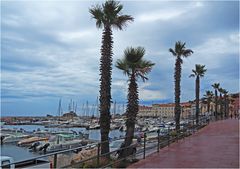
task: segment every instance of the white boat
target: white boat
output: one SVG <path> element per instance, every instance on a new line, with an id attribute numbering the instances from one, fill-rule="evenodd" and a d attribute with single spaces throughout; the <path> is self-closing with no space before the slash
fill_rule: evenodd
<path id="1" fill-rule="evenodd" d="M 4 137 L 2 142 L 5 144 L 8 143 L 15 143 L 23 139 L 29 138 L 30 136 L 29 135 L 25 135 L 21 133 L 16 133 L 14 134 L 9 134 Z"/>
<path id="2" fill-rule="evenodd" d="M 121 125 L 123 126 L 119 127 L 119 131 L 126 131 L 126 126 L 125 125 Z"/>
<path id="3" fill-rule="evenodd" d="M 90 127 L 86 129 L 91 130 L 100 129 L 100 125 L 98 124 L 92 124 L 89 126 Z"/>
<path id="4" fill-rule="evenodd" d="M 35 142 L 40 141 L 46 141 L 47 143 L 48 139 L 49 138 L 43 137 L 29 137 L 31 138 L 22 139 L 16 144 L 19 146 L 26 146 L 30 145 Z"/>

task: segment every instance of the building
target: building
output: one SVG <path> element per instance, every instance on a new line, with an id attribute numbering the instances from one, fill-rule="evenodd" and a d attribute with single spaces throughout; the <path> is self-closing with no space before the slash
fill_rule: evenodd
<path id="1" fill-rule="evenodd" d="M 173 103 L 168 103 L 166 104 L 154 104 L 150 107 L 151 106 L 139 106 L 138 118 L 139 117 L 158 117 L 162 119 L 174 119 L 175 115 L 174 111 L 175 107 L 175 104 Z M 181 118 L 187 118 L 191 114 L 192 108 L 192 104 L 188 102 L 185 102 L 180 104 L 182 109 L 181 110 Z"/>
<path id="2" fill-rule="evenodd" d="M 152 105 L 152 109 L 154 116 L 155 117 L 159 117 L 163 119 L 165 118 L 170 119 L 170 118 L 174 118 L 174 105 L 173 103 L 170 103 L 166 104 L 154 104 Z"/>
<path id="3" fill-rule="evenodd" d="M 63 114 L 62 118 L 63 116 L 63 119 L 67 120 L 74 119 L 72 118 L 77 117 L 77 114 L 75 112 L 71 111 L 70 112 Z"/>
<path id="4" fill-rule="evenodd" d="M 173 103 L 168 103 L 166 104 L 152 104 L 152 106 L 139 106 L 138 118 L 139 117 L 157 117 L 163 119 L 174 119 L 175 114 L 174 112 L 175 104 Z M 188 101 L 190 102 L 186 102 L 180 103 L 181 107 L 181 118 L 191 118 L 196 116 L 196 105 L 195 101 Z M 229 105 L 229 114 L 233 114 L 232 115 L 240 113 L 240 108 L 239 110 L 240 105 L 239 98 L 239 93 L 235 94 L 231 94 L 228 99 L 230 100 Z M 207 106 L 207 101 L 203 99 L 200 99 L 199 106 L 199 115 L 214 115 L 215 108 L 214 97 L 210 103 L 209 112 L 208 111 Z M 218 104 L 218 113 L 220 113 L 220 104 Z M 218 97 L 219 101 L 220 97 Z M 223 110 L 221 111 L 224 111 L 224 107 Z"/>
<path id="5" fill-rule="evenodd" d="M 194 115 L 192 108 L 193 110 L 193 103 L 189 102 L 185 102 L 180 104 L 182 109 L 181 114 L 181 118 L 188 118 L 192 115 Z"/>
<path id="6" fill-rule="evenodd" d="M 155 115 L 152 113 L 152 107 L 148 106 L 139 106 L 138 117 L 151 117 Z"/>

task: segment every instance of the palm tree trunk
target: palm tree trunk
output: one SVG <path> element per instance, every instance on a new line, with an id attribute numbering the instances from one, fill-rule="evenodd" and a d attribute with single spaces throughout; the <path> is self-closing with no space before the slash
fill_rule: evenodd
<path id="1" fill-rule="evenodd" d="M 227 102 L 226 95 L 224 95 L 224 116 L 226 119 L 227 115 Z"/>
<path id="2" fill-rule="evenodd" d="M 123 145 L 121 145 L 121 148 L 127 147 L 131 145 L 134 136 L 134 132 L 135 124 L 137 113 L 139 108 L 138 107 L 139 102 L 138 99 L 138 86 L 136 82 L 136 78 L 134 73 L 133 72 L 130 78 L 130 82 L 128 90 L 128 101 L 126 115 L 127 119 L 126 120 L 126 126 L 127 128 L 125 138 Z M 131 150 L 133 149 L 124 149 L 120 154 L 120 158 L 126 157 L 132 153 Z"/>
<path id="3" fill-rule="evenodd" d="M 227 97 L 226 102 L 226 116 L 228 119 L 229 115 L 229 99 Z"/>
<path id="4" fill-rule="evenodd" d="M 180 116 L 181 112 L 180 99 L 181 89 L 180 89 L 181 73 L 181 58 L 178 56 L 176 60 L 175 67 L 175 72 L 174 76 L 175 82 L 175 108 L 174 110 L 175 114 L 176 130 L 178 131 L 180 128 Z"/>
<path id="5" fill-rule="evenodd" d="M 207 111 L 209 114 L 210 110 L 210 97 L 208 97 L 207 100 Z"/>
<path id="6" fill-rule="evenodd" d="M 220 111 L 221 119 L 223 119 L 223 109 L 222 98 L 222 94 L 220 92 L 220 97 L 219 101 L 220 107 Z"/>
<path id="7" fill-rule="evenodd" d="M 199 98 L 200 84 L 200 80 L 198 75 L 196 78 L 196 122 L 198 126 L 199 120 Z"/>
<path id="8" fill-rule="evenodd" d="M 218 107 L 218 99 L 217 90 L 215 88 L 215 117 L 217 121 L 218 119 L 218 109 L 217 111 Z"/>
<path id="9" fill-rule="evenodd" d="M 100 95 L 99 99 L 100 103 L 100 126 L 101 138 L 101 142 L 103 142 L 101 146 L 101 154 L 104 154 L 109 152 L 109 146 L 108 139 L 110 127 L 110 114 L 111 94 L 111 84 L 112 64 L 112 42 L 113 44 L 112 37 L 112 31 L 110 27 L 109 26 L 105 26 L 102 37 L 101 55 L 100 64 Z M 106 157 L 110 157 L 108 154 Z"/>

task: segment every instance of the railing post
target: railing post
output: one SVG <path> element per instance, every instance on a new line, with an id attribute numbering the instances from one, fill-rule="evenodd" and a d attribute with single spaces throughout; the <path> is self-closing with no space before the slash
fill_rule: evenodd
<path id="1" fill-rule="evenodd" d="M 57 168 L 57 154 L 54 154 L 54 163 L 53 167 L 56 168 Z"/>
<path id="2" fill-rule="evenodd" d="M 144 146 L 143 159 L 145 159 L 146 147 L 146 133 L 144 133 Z"/>
<path id="3" fill-rule="evenodd" d="M 168 147 L 170 144 L 170 127 L 168 127 Z"/>
<path id="4" fill-rule="evenodd" d="M 178 142 L 178 136 L 179 130 L 177 130 L 176 137 L 176 142 Z"/>
<path id="5" fill-rule="evenodd" d="M 97 168 L 99 168 L 100 164 L 99 166 L 100 162 L 100 149 L 101 143 L 98 143 L 97 152 Z"/>
<path id="6" fill-rule="evenodd" d="M 157 130 L 158 136 L 158 143 L 157 152 L 159 152 L 160 146 L 160 129 Z"/>

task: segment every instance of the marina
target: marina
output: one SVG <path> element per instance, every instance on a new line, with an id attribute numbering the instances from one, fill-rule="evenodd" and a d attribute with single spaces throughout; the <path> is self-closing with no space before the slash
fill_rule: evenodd
<path id="1" fill-rule="evenodd" d="M 88 120 L 85 119 L 84 123 L 86 127 L 68 127 L 64 127 L 64 122 L 59 120 L 60 118 L 57 118 L 58 120 L 40 121 L 38 119 L 37 124 L 27 125 L 6 125 L 6 123 L 1 125 L 2 148 L 1 155 L 8 155 L 13 156 L 16 152 L 25 152 L 28 157 L 33 157 L 40 154 L 50 153 L 62 150 L 66 150 L 70 148 L 80 147 L 89 144 L 96 143 L 100 141 L 100 131 L 99 127 L 95 127 L 100 125 L 98 123 L 98 119 L 93 119 L 89 118 Z M 158 136 L 153 132 L 160 128 L 160 134 L 163 135 L 170 129 L 174 128 L 174 123 L 170 121 L 169 122 L 165 122 L 160 119 L 150 118 L 145 119 L 139 118 L 136 124 L 135 133 L 136 137 L 143 132 L 147 131 L 151 132 L 147 136 L 149 140 L 154 139 Z M 124 123 L 124 116 L 112 119 L 110 135 L 109 134 L 110 139 L 123 138 L 125 134 L 126 127 Z M 83 122 L 80 118 L 75 118 L 71 121 L 67 122 L 69 126 L 76 124 L 80 124 L 82 126 Z M 62 126 L 57 128 L 56 126 L 61 124 Z M 17 159 L 22 160 L 21 158 L 17 157 Z"/>

